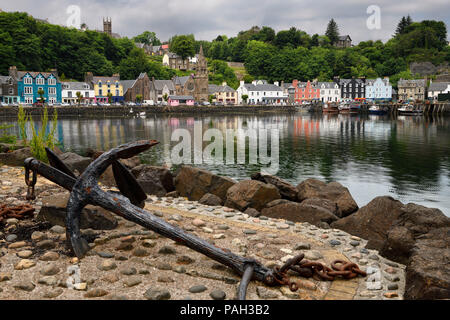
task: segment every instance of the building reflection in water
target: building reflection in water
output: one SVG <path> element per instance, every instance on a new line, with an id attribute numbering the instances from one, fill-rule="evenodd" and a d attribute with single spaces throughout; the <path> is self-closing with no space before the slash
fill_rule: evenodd
<path id="1" fill-rule="evenodd" d="M 367 204 L 374 196 L 389 194 L 406 201 L 421 203 L 450 211 L 450 118 L 441 116 L 423 117 L 326 114 L 322 115 L 300 114 L 272 114 L 245 115 L 181 116 L 151 115 L 146 118 L 59 119 L 56 134 L 62 149 L 83 154 L 89 149 L 106 150 L 128 142 L 145 139 L 155 139 L 160 141 L 160 145 L 144 154 L 143 158 L 155 165 L 170 164 L 170 149 L 179 142 L 171 142 L 172 131 L 180 128 L 187 129 L 193 137 L 195 124 L 201 124 L 203 132 L 211 128 L 220 130 L 225 138 L 226 129 L 278 129 L 280 136 L 280 169 L 278 176 L 296 184 L 307 178 L 317 178 L 328 181 L 339 181 L 350 189 L 359 204 Z M 261 167 L 253 165 L 201 165 L 211 171 L 238 179 L 246 179 Z M 1 119 L 0 124 L 14 124 L 13 128 L 4 131 L 18 135 L 18 125 L 13 119 Z M 35 125 L 39 127 L 39 120 L 35 119 Z M 29 127 L 27 132 L 31 137 L 31 131 Z"/>

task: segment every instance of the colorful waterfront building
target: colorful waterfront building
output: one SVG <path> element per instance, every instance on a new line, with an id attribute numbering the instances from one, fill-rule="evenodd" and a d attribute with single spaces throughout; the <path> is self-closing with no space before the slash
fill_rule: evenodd
<path id="1" fill-rule="evenodd" d="M 365 95 L 366 99 L 377 100 L 391 100 L 392 98 L 392 86 L 389 81 L 389 77 L 387 77 L 383 79 L 379 78 L 375 79 L 368 79 L 366 80 L 366 84 Z"/>
<path id="2" fill-rule="evenodd" d="M 297 80 L 295 80 L 291 83 L 295 90 L 295 94 L 294 99 L 295 103 L 301 104 L 305 102 L 309 103 L 315 101 L 319 101 L 320 99 L 320 89 L 317 83 L 311 83 L 310 81 L 304 82 L 300 82 Z"/>
<path id="3" fill-rule="evenodd" d="M 182 105 L 193 106 L 195 103 L 194 97 L 192 96 L 170 96 L 168 99 L 168 105 L 171 106 L 177 106 Z"/>
<path id="4" fill-rule="evenodd" d="M 16 67 L 12 66 L 9 70 L 9 75 L 17 85 L 17 91 L 19 99 L 19 103 L 32 104 L 41 101 L 41 95 L 46 103 L 61 103 L 62 97 L 62 89 L 57 70 L 54 69 L 49 72 L 18 71 Z"/>
<path id="5" fill-rule="evenodd" d="M 85 82 L 89 84 L 94 88 L 95 96 L 95 103 L 119 103 L 124 101 L 124 93 L 123 86 L 120 81 L 120 75 L 115 73 L 112 77 L 94 76 L 91 72 L 87 72 L 85 78 Z M 111 101 L 108 99 L 111 95 Z"/>

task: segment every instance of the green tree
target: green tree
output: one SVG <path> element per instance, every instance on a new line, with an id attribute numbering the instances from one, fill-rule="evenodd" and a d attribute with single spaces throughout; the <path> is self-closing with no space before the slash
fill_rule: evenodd
<path id="1" fill-rule="evenodd" d="M 80 107 L 83 97 L 82 93 L 78 91 L 76 93 L 78 105 L 78 107 Z"/>
<path id="2" fill-rule="evenodd" d="M 178 36 L 175 36 L 171 41 L 171 51 L 182 57 L 183 60 L 188 58 L 189 57 L 193 57 L 195 54 L 195 41 L 192 36 L 182 35 Z"/>
<path id="3" fill-rule="evenodd" d="M 110 91 L 107 95 L 108 99 L 108 103 L 111 104 L 112 102 L 113 95 Z"/>
<path id="4" fill-rule="evenodd" d="M 45 95 L 45 93 L 43 89 L 38 89 L 38 92 L 37 92 L 40 98 L 40 102 L 43 103 L 45 103 L 44 93 Z"/>
<path id="5" fill-rule="evenodd" d="M 133 38 L 134 42 L 139 43 L 143 43 L 149 45 L 153 45 L 157 46 L 161 45 L 161 41 L 156 37 L 156 32 L 146 31 L 141 34 Z"/>
<path id="6" fill-rule="evenodd" d="M 248 95 L 242 95 L 242 97 L 241 97 L 244 102 L 247 103 L 248 97 Z"/>
<path id="7" fill-rule="evenodd" d="M 335 19 L 331 19 L 328 24 L 327 27 L 325 34 L 328 38 L 329 39 L 331 44 L 333 45 L 336 44 L 339 39 L 339 29 L 337 23 L 333 20 Z"/>
<path id="8" fill-rule="evenodd" d="M 143 98 L 144 97 L 140 94 L 137 94 L 136 97 L 136 101 L 137 103 L 141 103 Z"/>

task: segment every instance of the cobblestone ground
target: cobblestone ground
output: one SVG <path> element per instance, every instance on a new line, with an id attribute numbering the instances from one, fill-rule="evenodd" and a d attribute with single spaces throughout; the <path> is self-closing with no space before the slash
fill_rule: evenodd
<path id="1" fill-rule="evenodd" d="M 56 226 L 49 229 L 33 231 L 32 227 L 37 225 L 32 221 L 17 222 L 11 219 L 0 231 L 0 299 L 192 299 L 197 300 L 220 299 L 234 299 L 240 279 L 233 271 L 198 253 L 119 217 L 119 227 L 111 231 L 82 230 L 88 238 L 95 239 L 91 244 L 92 250 L 80 261 L 67 255 L 65 247 L 65 228 Z M 368 277 L 328 282 L 294 277 L 290 280 L 300 280 L 300 289 L 294 293 L 286 287 L 271 288 L 254 281 L 249 284 L 247 298 L 252 300 L 271 299 L 302 299 L 307 300 L 336 299 L 402 299 L 405 285 L 405 266 L 394 263 L 380 256 L 377 251 L 365 249 L 366 241 L 336 229 L 321 229 L 307 223 L 293 223 L 288 221 L 263 218 L 253 218 L 229 208 L 205 206 L 182 198 L 177 199 L 149 197 L 145 208 L 150 212 L 171 223 L 220 247 L 229 249 L 236 254 L 254 258 L 269 267 L 281 264 L 288 259 L 300 253 L 305 253 L 305 259 L 329 264 L 337 259 L 355 262 L 368 273 Z M 24 204 L 26 191 L 21 168 L 0 167 L 0 203 L 15 204 Z M 64 192 L 61 188 L 39 176 L 36 188 L 37 199 L 32 203 L 39 212 L 42 197 L 50 195 L 57 197 Z"/>

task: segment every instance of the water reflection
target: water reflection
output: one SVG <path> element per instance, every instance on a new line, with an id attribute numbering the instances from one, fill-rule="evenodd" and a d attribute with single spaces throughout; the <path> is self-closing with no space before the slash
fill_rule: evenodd
<path id="1" fill-rule="evenodd" d="M 106 150 L 121 144 L 142 139 L 155 139 L 161 142 L 160 146 L 142 155 L 147 162 L 158 165 L 165 164 L 170 166 L 170 149 L 179 142 L 171 142 L 172 131 L 180 128 L 187 129 L 193 136 L 196 123 L 201 125 L 203 131 L 212 128 L 218 129 L 225 134 L 226 129 L 278 129 L 280 134 L 280 169 L 277 175 L 295 184 L 307 178 L 312 177 L 330 181 L 339 181 L 350 189 L 359 205 L 364 205 L 376 196 L 389 194 L 405 202 L 414 202 L 439 208 L 449 215 L 450 209 L 450 126 L 450 117 L 413 117 L 401 116 L 394 118 L 387 116 L 365 115 L 334 115 L 284 114 L 280 115 L 266 114 L 268 115 L 206 116 L 171 116 L 155 115 L 145 118 L 58 119 L 57 138 L 64 150 L 84 153 L 87 149 Z M 259 165 L 205 165 L 200 165 L 211 171 L 238 179 L 246 179 L 253 173 L 260 169 Z M 8 131 L 18 134 L 17 123 L 9 119 L 3 119 L 0 123 L 16 125 Z"/>

